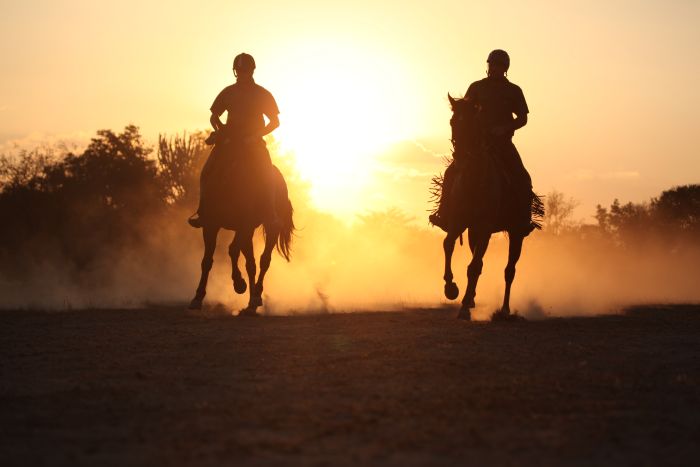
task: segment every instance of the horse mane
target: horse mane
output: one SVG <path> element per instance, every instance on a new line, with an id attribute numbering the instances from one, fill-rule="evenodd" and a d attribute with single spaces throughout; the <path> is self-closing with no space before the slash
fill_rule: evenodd
<path id="1" fill-rule="evenodd" d="M 429 187 L 429 202 L 431 206 L 429 211 L 431 215 L 437 213 L 440 205 L 444 184 L 444 174 L 446 169 L 452 163 L 448 156 L 443 156 L 443 161 L 445 169 L 434 176 L 431 179 Z"/>
<path id="2" fill-rule="evenodd" d="M 543 224 L 545 213 L 545 206 L 543 200 L 544 197 L 541 195 L 537 195 L 533 190 L 533 197 L 531 203 L 531 222 L 535 229 L 541 230 Z"/>

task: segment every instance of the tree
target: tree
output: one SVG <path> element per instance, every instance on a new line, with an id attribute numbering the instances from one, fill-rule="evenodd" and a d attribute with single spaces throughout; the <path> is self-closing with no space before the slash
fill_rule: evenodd
<path id="1" fill-rule="evenodd" d="M 5 155 L 0 156 L 0 191 L 15 189 L 26 188 L 40 180 L 46 167 L 50 164 L 55 161 L 57 157 L 53 148 L 48 147 L 44 148 L 38 148 L 31 151 L 23 150 L 13 157 Z"/>
<path id="2" fill-rule="evenodd" d="M 611 232 L 611 227 L 608 219 L 609 215 L 607 208 L 603 208 L 599 203 L 596 207 L 596 213 L 594 217 L 598 223 L 598 226 L 602 232 L 607 233 Z"/>
<path id="3" fill-rule="evenodd" d="M 656 222 L 660 225 L 668 229 L 683 233 L 700 234 L 700 185 L 695 184 L 675 187 L 665 191 L 657 198 L 651 200 L 651 207 L 654 212 Z"/>
<path id="4" fill-rule="evenodd" d="M 3 188 L 0 194 L 0 216 L 11 221 L 13 228 L 0 231 L 0 247 L 6 255 L 15 257 L 22 265 L 34 251 L 40 257 L 43 251 L 60 252 L 63 258 L 79 267 L 84 267 L 97 257 L 116 254 L 121 247 L 141 241 L 147 221 L 160 214 L 165 206 L 166 193 L 158 173 L 156 161 L 149 157 L 152 149 L 145 144 L 136 126 L 129 125 L 120 133 L 101 129 L 82 154 L 67 153 L 53 160 L 38 153 L 21 158 L 13 163 L 4 159 L 2 167 Z"/>
<path id="5" fill-rule="evenodd" d="M 652 221 L 653 217 L 650 209 L 648 203 L 635 203 L 629 202 L 623 205 L 616 198 L 610 208 L 610 212 L 608 220 L 612 228 L 617 232 L 619 236 L 625 239 L 630 239 L 638 237 L 652 226 Z"/>
<path id="6" fill-rule="evenodd" d="M 43 191 L 59 194 L 66 202 L 77 202 L 115 210 L 129 210 L 133 215 L 155 204 L 160 204 L 165 197 L 164 186 L 157 177 L 158 173 L 156 162 L 148 156 L 153 150 L 142 139 L 138 127 L 129 124 L 121 134 L 108 130 L 100 130 L 82 154 L 67 154 L 63 160 L 47 166 L 41 185 Z"/>
<path id="7" fill-rule="evenodd" d="M 204 135 L 198 132 L 188 135 L 184 132 L 182 136 L 177 135 L 170 137 L 159 135 L 157 155 L 160 169 L 160 173 L 166 187 L 170 203 L 179 202 L 191 202 L 198 192 L 199 180 L 199 172 L 205 161 L 208 154 L 208 149 L 204 141 Z"/>
<path id="8" fill-rule="evenodd" d="M 596 217 L 600 229 L 617 242 L 621 244 L 627 244 L 634 243 L 651 236 L 655 231 L 654 217 L 651 209 L 648 203 L 635 203 L 629 202 L 623 205 L 616 198 L 610 206 L 609 210 L 598 205 L 597 208 Z"/>
<path id="9" fill-rule="evenodd" d="M 572 218 L 574 211 L 579 204 L 575 199 L 571 198 L 566 199 L 563 193 L 554 190 L 545 197 L 545 213 L 543 225 L 544 230 L 555 235 L 559 235 L 574 228 L 577 224 Z"/>

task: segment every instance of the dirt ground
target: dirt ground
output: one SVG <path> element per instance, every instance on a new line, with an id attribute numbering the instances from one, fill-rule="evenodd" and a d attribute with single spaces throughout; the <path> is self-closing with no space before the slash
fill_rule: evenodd
<path id="1" fill-rule="evenodd" d="M 192 313 L 175 308 L 139 310 L 52 312 L 0 311 L 0 465 L 244 465 L 248 464 L 517 465 L 692 465 L 700 453 L 700 306 L 637 307 L 617 316 L 557 319 L 507 323 L 466 323 L 454 319 L 455 311 L 435 310 L 247 318 L 235 318 L 215 311 Z"/>

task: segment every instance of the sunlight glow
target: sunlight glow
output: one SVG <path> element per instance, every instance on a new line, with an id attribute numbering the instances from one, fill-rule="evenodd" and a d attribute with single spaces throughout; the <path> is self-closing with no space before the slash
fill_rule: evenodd
<path id="1" fill-rule="evenodd" d="M 399 65 L 368 48 L 344 47 L 334 44 L 310 44 L 291 48 L 282 65 L 284 69 L 274 75 L 282 77 L 274 85 L 273 91 L 277 98 L 282 112 L 280 116 L 282 126 L 274 133 L 283 150 L 293 153 L 301 175 L 311 183 L 311 193 L 314 203 L 321 209 L 337 211 L 354 211 L 374 169 L 373 159 L 386 145 L 408 137 L 413 130 L 410 111 L 403 105 L 406 79 Z"/>

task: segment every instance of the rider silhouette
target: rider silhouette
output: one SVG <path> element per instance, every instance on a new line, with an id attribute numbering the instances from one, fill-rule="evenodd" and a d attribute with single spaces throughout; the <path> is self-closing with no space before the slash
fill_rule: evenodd
<path id="1" fill-rule="evenodd" d="M 207 205 L 210 201 L 209 188 L 213 180 L 220 172 L 223 163 L 231 163 L 232 159 L 238 157 L 249 158 L 257 170 L 266 195 L 264 217 L 268 223 L 278 224 L 274 200 L 274 189 L 272 181 L 272 166 L 269 153 L 263 138 L 279 126 L 279 112 L 275 99 L 269 91 L 254 82 L 253 76 L 256 66 L 254 58 L 245 52 L 234 57 L 233 70 L 237 82 L 225 88 L 218 94 L 211 107 L 210 123 L 215 130 L 207 141 L 215 145 L 201 172 L 200 179 L 200 200 L 197 212 L 188 221 L 193 227 L 200 228 L 206 218 Z M 227 114 L 226 125 L 220 119 L 225 110 Z M 268 119 L 267 125 L 264 118 Z"/>
<path id="2" fill-rule="evenodd" d="M 507 73 L 510 63 L 509 55 L 503 50 L 492 50 L 487 59 L 488 66 L 487 77 L 470 84 L 464 99 L 474 102 L 478 110 L 478 117 L 485 134 L 486 145 L 494 156 L 499 159 L 513 188 L 513 192 L 522 204 L 518 210 L 522 217 L 518 222 L 527 234 L 532 230 L 530 208 L 532 200 L 531 179 L 512 140 L 515 131 L 527 124 L 528 107 L 521 88 L 507 79 Z M 446 231 L 448 227 L 448 210 L 449 196 L 455 177 L 455 162 L 453 161 L 445 172 L 438 211 L 429 217 L 430 222 Z"/>

